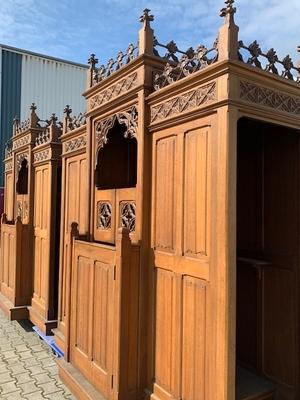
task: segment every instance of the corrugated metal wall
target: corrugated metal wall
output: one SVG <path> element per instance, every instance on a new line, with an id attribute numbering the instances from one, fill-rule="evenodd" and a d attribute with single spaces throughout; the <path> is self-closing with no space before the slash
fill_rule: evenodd
<path id="1" fill-rule="evenodd" d="M 29 108 L 32 102 L 36 103 L 38 116 L 42 119 L 48 119 L 53 112 L 61 119 L 63 115 L 63 110 L 66 104 L 70 104 L 75 115 L 85 110 L 85 103 L 84 99 L 81 95 L 85 89 L 86 81 L 86 69 L 78 66 L 57 61 L 24 54 L 22 58 L 21 97 L 21 121 L 28 117 Z"/>
<path id="2" fill-rule="evenodd" d="M 3 165 L 2 161 L 4 157 L 4 150 L 6 141 L 12 136 L 12 122 L 14 117 L 20 115 L 21 95 L 21 79 L 22 57 L 21 55 L 10 51 L 2 50 L 1 75 L 1 104 L 0 127 L 0 150 L 1 154 L 0 165 L 0 186 L 3 186 Z"/>
<path id="3" fill-rule="evenodd" d="M 74 115 L 85 110 L 85 101 L 82 95 L 86 87 L 86 69 L 82 66 L 45 57 L 33 54 L 27 53 L 21 50 L 7 47 L 0 47 L 0 76 L 1 80 L 0 91 L 0 186 L 3 186 L 3 163 L 5 142 L 12 136 L 12 122 L 15 115 L 23 121 L 27 119 L 29 115 L 29 108 L 32 102 L 36 103 L 37 107 L 37 113 L 41 120 L 48 119 L 52 113 L 56 114 L 61 121 L 63 114 L 63 110 L 66 104 L 71 105 Z"/>

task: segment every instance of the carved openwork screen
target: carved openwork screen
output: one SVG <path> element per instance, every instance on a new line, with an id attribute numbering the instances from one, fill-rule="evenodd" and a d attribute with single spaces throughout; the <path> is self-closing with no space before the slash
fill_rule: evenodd
<path id="1" fill-rule="evenodd" d="M 135 138 L 127 137 L 126 132 L 126 126 L 121 124 L 116 120 L 113 127 L 108 133 L 107 138 L 107 142 L 103 147 L 99 149 L 97 157 L 97 162 L 95 174 L 95 182 L 98 189 L 111 189 L 135 187 L 137 178 L 137 142 Z"/>
<path id="2" fill-rule="evenodd" d="M 21 164 L 21 167 L 18 174 L 18 177 L 16 185 L 16 189 L 18 194 L 22 194 L 23 195 L 28 194 L 28 163 L 26 159 L 24 159 Z"/>

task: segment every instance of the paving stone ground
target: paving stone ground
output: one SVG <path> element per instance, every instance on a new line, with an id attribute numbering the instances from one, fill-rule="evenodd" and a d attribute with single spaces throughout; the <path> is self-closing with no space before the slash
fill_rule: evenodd
<path id="1" fill-rule="evenodd" d="M 10 322 L 0 309 L 0 400 L 17 400 L 21 399 L 30 400 L 42 400 L 46 399 L 57 400 L 65 399 L 76 400 L 76 399 L 58 377 L 58 369 L 55 361 L 55 357 L 49 347 L 38 336 L 33 330 L 29 322 L 25 321 L 18 322 L 14 321 Z"/>

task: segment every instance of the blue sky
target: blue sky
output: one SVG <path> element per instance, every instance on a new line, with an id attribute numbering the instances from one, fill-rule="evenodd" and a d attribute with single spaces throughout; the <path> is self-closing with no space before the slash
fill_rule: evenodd
<path id="1" fill-rule="evenodd" d="M 201 43 L 209 47 L 217 35 L 218 28 L 223 22 L 219 15 L 219 10 L 224 4 L 223 0 L 93 0 L 2 0 L 0 8 L 0 43 L 86 64 L 89 53 L 94 52 L 102 63 L 115 56 L 119 50 L 125 50 L 130 42 L 137 42 L 137 34 L 140 27 L 139 18 L 144 7 L 150 8 L 156 19 L 152 25 L 160 42 L 166 43 L 172 39 L 184 50 L 191 46 L 195 47 Z M 236 0 L 237 13 L 236 22 L 240 28 L 240 39 L 249 44 L 253 40 L 257 39 L 264 51 L 273 46 L 282 59 L 288 52 L 296 62 L 300 58 L 300 54 L 295 51 L 300 42 L 300 0 Z"/>

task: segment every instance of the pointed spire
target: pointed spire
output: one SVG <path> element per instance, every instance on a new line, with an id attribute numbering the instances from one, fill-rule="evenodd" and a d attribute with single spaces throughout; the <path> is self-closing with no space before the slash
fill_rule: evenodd
<path id="1" fill-rule="evenodd" d="M 236 13 L 236 9 L 234 6 L 234 0 L 225 0 L 225 7 L 220 10 L 220 16 L 225 18 L 224 25 L 220 28 L 219 32 L 218 55 L 218 60 L 231 60 L 233 61 L 238 59 L 238 35 L 239 27 L 235 24 L 234 19 L 234 14 Z"/>
<path id="2" fill-rule="evenodd" d="M 143 13 L 140 18 L 140 22 L 144 23 L 143 24 L 143 25 L 139 32 L 139 55 L 144 54 L 146 54 L 153 55 L 154 43 L 154 33 L 150 25 L 150 22 L 154 21 L 154 16 L 150 14 L 150 10 L 146 8 L 147 9 L 144 9 Z"/>

